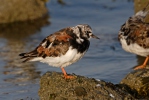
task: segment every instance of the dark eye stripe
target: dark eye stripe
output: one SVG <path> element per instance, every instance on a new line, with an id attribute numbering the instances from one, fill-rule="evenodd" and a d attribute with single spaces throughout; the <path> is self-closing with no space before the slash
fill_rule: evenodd
<path id="1" fill-rule="evenodd" d="M 88 31 L 86 32 L 87 34 L 88 39 L 90 37 L 89 34 L 90 33 L 92 32 Z"/>
<path id="2" fill-rule="evenodd" d="M 82 31 L 80 27 L 78 27 L 80 33 L 82 33 Z"/>
<path id="3" fill-rule="evenodd" d="M 82 37 L 83 33 L 80 27 L 78 27 L 80 34 L 81 39 L 82 38 L 84 37 Z"/>

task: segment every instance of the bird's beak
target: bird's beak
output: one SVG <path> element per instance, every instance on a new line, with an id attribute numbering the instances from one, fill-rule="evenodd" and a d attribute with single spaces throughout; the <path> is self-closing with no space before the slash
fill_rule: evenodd
<path id="1" fill-rule="evenodd" d="M 92 38 L 101 39 L 98 37 L 93 34 L 91 36 Z"/>

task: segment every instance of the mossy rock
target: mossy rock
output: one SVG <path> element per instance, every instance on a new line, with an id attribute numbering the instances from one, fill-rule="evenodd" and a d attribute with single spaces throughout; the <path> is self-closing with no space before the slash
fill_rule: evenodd
<path id="1" fill-rule="evenodd" d="M 87 78 L 82 76 L 78 76 L 74 75 L 76 77 L 75 79 L 71 79 L 67 80 L 63 78 L 63 74 L 62 73 L 52 72 L 48 72 L 42 76 L 40 80 L 40 88 L 38 93 L 41 100 L 128 100 L 135 99 L 130 94 L 118 87 L 118 85 L 115 85 L 109 82 L 105 82 L 101 80 L 97 80 L 92 78 Z"/>
<path id="2" fill-rule="evenodd" d="M 140 69 L 142 70 L 137 70 L 130 73 L 121 81 L 121 84 L 126 85 L 134 92 L 134 96 L 137 98 L 142 99 L 147 99 L 145 98 L 149 99 L 149 69 Z"/>

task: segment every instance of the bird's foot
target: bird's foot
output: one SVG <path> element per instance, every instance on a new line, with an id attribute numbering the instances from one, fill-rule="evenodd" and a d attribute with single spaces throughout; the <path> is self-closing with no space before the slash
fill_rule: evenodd
<path id="1" fill-rule="evenodd" d="M 135 67 L 134 70 L 142 69 L 146 67 L 146 65 L 142 65 Z"/>
<path id="2" fill-rule="evenodd" d="M 75 79 L 77 77 L 69 75 L 64 75 L 64 78 L 67 79 Z"/>

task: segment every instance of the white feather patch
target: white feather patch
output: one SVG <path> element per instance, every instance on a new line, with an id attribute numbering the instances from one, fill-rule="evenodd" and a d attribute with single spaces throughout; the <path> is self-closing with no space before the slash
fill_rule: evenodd
<path id="1" fill-rule="evenodd" d="M 43 47 L 46 45 L 47 41 L 46 41 L 40 45 L 44 46 Z"/>
<path id="2" fill-rule="evenodd" d="M 133 53 L 138 55 L 143 56 L 145 57 L 149 55 L 149 49 L 145 49 L 137 44 L 135 43 L 128 45 L 127 44 L 125 39 L 121 39 L 120 41 L 122 45 L 122 48 L 128 52 Z"/>

